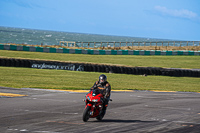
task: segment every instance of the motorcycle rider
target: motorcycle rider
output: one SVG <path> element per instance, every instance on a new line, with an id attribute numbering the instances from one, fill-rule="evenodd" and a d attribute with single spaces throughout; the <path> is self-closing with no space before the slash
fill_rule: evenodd
<path id="1" fill-rule="evenodd" d="M 107 80 L 107 76 L 103 74 L 99 76 L 99 80 L 94 83 L 94 85 L 89 89 L 91 90 L 95 89 L 99 89 L 100 91 L 103 95 L 104 96 L 103 101 L 103 107 L 102 111 L 103 110 L 102 114 L 104 115 L 106 111 L 106 109 L 108 105 L 108 103 L 110 99 L 111 91 L 111 87 L 108 81 Z"/>

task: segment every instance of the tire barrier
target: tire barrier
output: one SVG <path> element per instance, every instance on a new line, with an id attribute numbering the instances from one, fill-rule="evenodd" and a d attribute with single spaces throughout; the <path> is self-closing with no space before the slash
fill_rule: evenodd
<path id="1" fill-rule="evenodd" d="M 150 50 L 110 50 L 86 49 L 76 49 L 58 48 L 44 47 L 26 46 L 12 45 L 0 44 L 0 50 L 9 50 L 22 51 L 39 52 L 56 53 L 60 53 L 77 54 L 84 54 L 101 55 L 149 55 L 163 55 L 167 56 L 174 55 L 186 55 L 190 56 L 194 55 L 196 56 L 200 56 L 200 51 L 168 51 Z"/>
<path id="2" fill-rule="evenodd" d="M 149 67 L 132 67 L 120 66 L 102 65 L 98 64 L 80 63 L 63 62 L 55 61 L 33 60 L 21 59 L 7 58 L 0 58 L 0 66 L 13 67 L 24 67 L 28 68 L 47 69 L 66 70 L 79 71 L 94 72 L 113 73 L 124 74 L 143 75 L 145 76 L 150 75 L 158 75 L 167 76 L 186 77 L 200 77 L 200 69 L 187 69 L 173 68 L 169 68 Z"/>
<path id="3" fill-rule="evenodd" d="M 84 64 L 80 63 L 69 63 L 54 61 L 50 61 L 34 60 L 19 59 L 7 58 L 0 58 L 0 66 L 13 67 L 22 67 L 31 68 L 46 69 L 50 69 L 65 70 L 82 71 L 84 71 Z"/>

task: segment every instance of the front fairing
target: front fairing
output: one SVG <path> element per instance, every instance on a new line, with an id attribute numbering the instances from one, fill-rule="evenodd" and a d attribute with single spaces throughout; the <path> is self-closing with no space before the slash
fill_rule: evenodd
<path id="1" fill-rule="evenodd" d="M 91 116 L 89 117 L 93 118 L 99 115 L 99 113 L 102 109 L 102 107 L 103 107 L 101 98 L 104 96 L 100 93 L 94 92 L 92 91 L 86 95 L 86 99 L 85 103 L 86 101 L 86 105 L 85 109 L 88 105 L 89 106 L 91 107 Z"/>
<path id="2" fill-rule="evenodd" d="M 101 99 L 103 96 L 101 93 L 92 91 L 86 95 L 86 100 L 88 100 L 90 102 L 98 103 L 102 102 Z"/>

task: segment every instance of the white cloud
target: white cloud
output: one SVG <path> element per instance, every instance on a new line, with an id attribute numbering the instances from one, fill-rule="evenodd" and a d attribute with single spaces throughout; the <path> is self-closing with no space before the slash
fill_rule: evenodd
<path id="1" fill-rule="evenodd" d="M 160 13 L 164 15 L 168 15 L 170 16 L 182 18 L 193 19 L 197 19 L 199 18 L 198 14 L 195 13 L 191 11 L 185 9 L 177 10 L 173 9 L 169 9 L 165 7 L 161 6 L 155 6 L 154 9 Z"/>

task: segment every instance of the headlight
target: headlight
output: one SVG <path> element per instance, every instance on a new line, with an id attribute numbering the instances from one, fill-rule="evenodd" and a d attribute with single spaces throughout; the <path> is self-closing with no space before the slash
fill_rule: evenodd
<path id="1" fill-rule="evenodd" d="M 98 102 L 98 99 L 93 99 L 92 102 Z"/>

